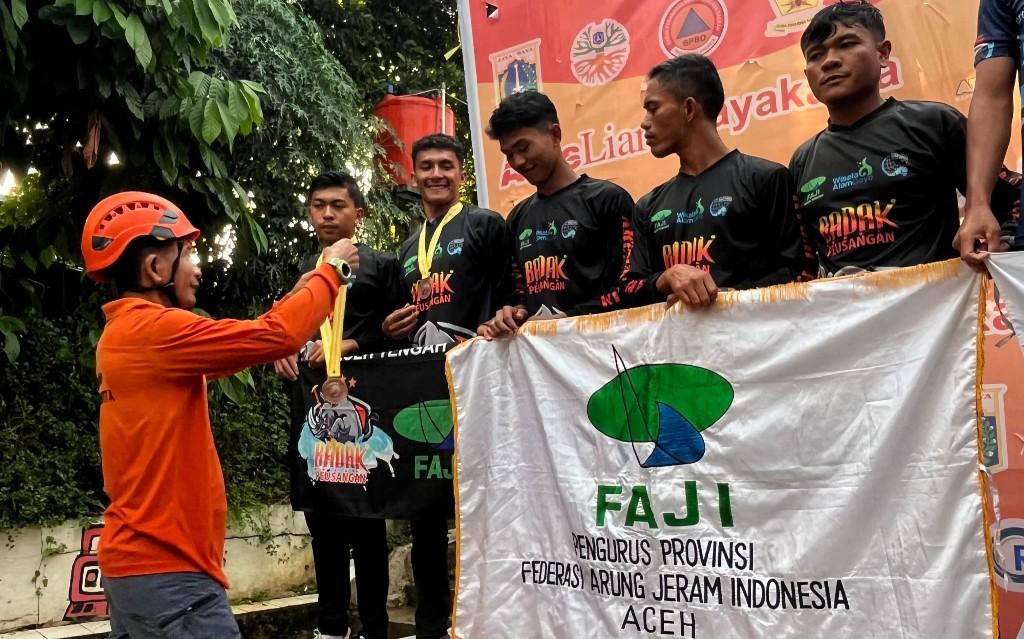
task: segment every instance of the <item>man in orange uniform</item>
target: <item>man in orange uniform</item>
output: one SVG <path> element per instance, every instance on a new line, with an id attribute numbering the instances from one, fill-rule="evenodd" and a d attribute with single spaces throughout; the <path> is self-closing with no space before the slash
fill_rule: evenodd
<path id="1" fill-rule="evenodd" d="M 113 280 L 120 298 L 102 306 L 107 322 L 97 347 L 97 371 L 101 396 L 100 441 L 105 491 L 110 499 L 98 556 L 111 615 L 111 638 L 240 637 L 225 592 L 228 583 L 223 570 L 226 501 L 222 472 L 212 436 L 207 405 L 207 378 L 226 376 L 256 364 L 270 362 L 296 352 L 331 311 L 340 284 L 358 265 L 358 253 L 349 240 L 342 240 L 324 249 L 323 265 L 303 276 L 291 293 L 256 320 L 214 320 L 191 313 L 202 273 L 190 256 L 199 233 L 176 206 L 164 198 L 141 192 L 124 192 L 104 199 L 89 214 L 81 241 L 87 275 L 97 281 Z"/>

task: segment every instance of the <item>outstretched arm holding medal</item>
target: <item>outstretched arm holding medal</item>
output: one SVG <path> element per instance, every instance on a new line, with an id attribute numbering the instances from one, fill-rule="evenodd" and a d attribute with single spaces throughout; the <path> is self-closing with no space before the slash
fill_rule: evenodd
<path id="1" fill-rule="evenodd" d="M 200 234 L 177 206 L 162 197 L 142 192 L 124 192 L 103 200 L 89 213 L 81 244 L 87 276 L 97 281 L 113 281 L 119 298 L 102 306 L 107 321 L 97 347 L 96 366 L 101 403 L 99 422 L 104 487 L 109 497 L 99 559 L 110 608 L 113 635 L 149 635 L 143 620 L 168 617 L 196 601 L 204 601 L 204 615 L 187 617 L 193 632 L 203 636 L 240 637 L 224 589 L 228 584 L 223 568 L 226 504 L 223 477 L 211 430 L 207 402 L 207 379 L 226 375 L 294 353 L 331 311 L 344 277 L 359 267 L 359 255 L 350 240 L 340 240 L 323 248 L 322 265 L 302 277 L 296 287 L 262 316 L 252 320 L 212 319 L 192 313 L 202 275 L 192 246 Z M 170 625 L 164 629 L 172 634 L 181 629 Z"/>

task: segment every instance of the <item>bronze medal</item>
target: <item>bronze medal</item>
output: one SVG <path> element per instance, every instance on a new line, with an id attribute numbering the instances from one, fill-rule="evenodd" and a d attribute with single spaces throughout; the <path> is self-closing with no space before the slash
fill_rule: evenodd
<path id="1" fill-rule="evenodd" d="M 416 296 L 418 301 L 426 300 L 430 297 L 432 290 L 431 278 L 428 276 L 417 281 L 415 285 Z"/>
<path id="2" fill-rule="evenodd" d="M 321 392 L 324 399 L 330 404 L 337 405 L 343 402 L 348 397 L 348 390 L 346 384 L 341 378 L 335 377 L 331 377 L 326 380 L 322 386 Z"/>

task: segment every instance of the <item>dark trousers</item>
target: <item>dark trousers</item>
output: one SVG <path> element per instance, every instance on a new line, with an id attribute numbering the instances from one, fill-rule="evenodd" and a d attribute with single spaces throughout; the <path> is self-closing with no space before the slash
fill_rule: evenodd
<path id="1" fill-rule="evenodd" d="M 241 635 L 233 615 L 223 586 L 204 573 L 164 573 L 113 578 L 104 576 L 103 581 L 109 608 L 111 629 L 108 639 L 197 639 L 211 637 L 222 639 L 240 639 Z"/>
<path id="2" fill-rule="evenodd" d="M 379 519 L 349 517 L 311 512 L 305 512 L 306 521 L 312 537 L 312 546 L 318 593 L 318 629 L 323 634 L 344 636 L 349 628 L 348 610 L 351 598 L 350 569 L 350 557 L 354 558 L 355 566 L 359 617 L 362 623 L 361 635 L 369 639 L 387 639 L 389 622 L 386 603 L 388 594 L 389 570 L 385 520 Z"/>
<path id="3" fill-rule="evenodd" d="M 451 599 L 448 560 L 448 527 L 446 517 L 425 516 L 411 520 L 412 549 L 411 560 L 417 596 L 417 604 L 415 615 L 416 635 L 417 639 L 436 639 L 448 636 L 449 621 L 451 609 Z"/>

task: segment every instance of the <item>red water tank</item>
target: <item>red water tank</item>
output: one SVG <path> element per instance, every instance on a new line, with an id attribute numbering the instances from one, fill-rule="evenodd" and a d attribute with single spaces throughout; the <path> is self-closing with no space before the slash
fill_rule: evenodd
<path id="1" fill-rule="evenodd" d="M 442 132 L 454 136 L 455 128 L 454 112 L 445 104 L 444 111 L 444 120 L 442 125 L 442 101 L 440 97 L 386 95 L 374 109 L 374 114 L 386 122 L 394 132 L 382 131 L 376 141 L 384 150 L 386 157 L 380 158 L 397 184 L 412 185 L 412 160 L 410 154 L 412 146 L 417 140 L 427 135 Z"/>

